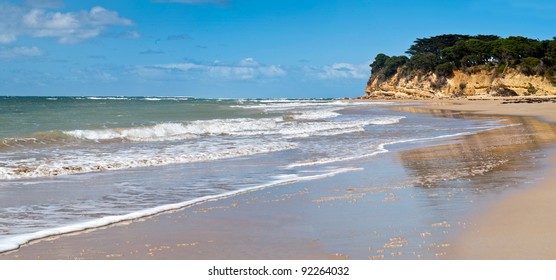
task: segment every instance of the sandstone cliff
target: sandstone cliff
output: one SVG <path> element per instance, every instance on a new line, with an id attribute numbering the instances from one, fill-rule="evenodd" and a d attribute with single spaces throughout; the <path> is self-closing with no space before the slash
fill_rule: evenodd
<path id="1" fill-rule="evenodd" d="M 531 95 L 535 96 L 548 95 L 556 95 L 556 87 L 550 79 L 544 76 L 534 75 L 526 75 L 515 69 L 509 68 L 499 75 L 494 69 L 476 69 L 473 71 L 468 71 L 454 70 L 452 77 L 448 78 L 437 75 L 433 73 L 428 73 L 424 75 L 402 76 L 400 71 L 388 79 L 382 80 L 375 76 L 371 76 L 367 84 L 366 93 L 362 98 L 434 98 L 457 97 L 466 97 L 483 95 L 496 96 L 516 96 Z"/>

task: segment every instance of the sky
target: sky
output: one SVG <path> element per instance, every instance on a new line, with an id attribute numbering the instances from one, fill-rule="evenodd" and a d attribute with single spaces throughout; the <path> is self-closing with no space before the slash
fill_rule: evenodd
<path id="1" fill-rule="evenodd" d="M 201 98 L 307 98 L 354 97 L 363 95 L 370 72 L 369 64 L 377 54 L 402 55 L 416 39 L 444 34 L 492 34 L 504 37 L 516 35 L 542 40 L 556 37 L 556 2 L 536 0 L 521 1 L 509 0 L 428 1 L 314 0 L 122 0 L 115 1 L 61 0 L 33 0 L 11 1 L 0 0 L 0 95 L 51 96 L 190 96 Z"/>

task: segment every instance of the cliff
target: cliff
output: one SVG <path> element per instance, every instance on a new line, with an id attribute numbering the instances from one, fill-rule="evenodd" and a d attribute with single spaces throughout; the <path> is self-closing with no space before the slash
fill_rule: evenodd
<path id="1" fill-rule="evenodd" d="M 400 69 L 391 77 L 387 79 L 381 79 L 375 76 L 370 76 L 366 89 L 366 95 L 362 98 L 434 98 L 465 97 L 481 95 L 496 96 L 556 95 L 556 87 L 550 79 L 544 76 L 538 75 L 526 75 L 516 69 L 508 68 L 501 74 L 497 74 L 495 69 L 475 69 L 475 71 L 468 71 L 454 70 L 453 75 L 449 78 L 444 77 L 431 72 L 421 75 L 406 76 Z"/>
<path id="2" fill-rule="evenodd" d="M 502 38 L 496 35 L 479 35 L 445 34 L 426 38 L 417 38 L 405 53 L 410 56 L 389 56 L 379 52 L 371 64 L 371 76 L 367 84 L 365 98 L 377 97 L 382 98 L 407 98 L 460 97 L 482 95 L 498 96 L 543 95 L 556 95 L 556 36 L 551 40 L 540 40 L 517 36 Z"/>

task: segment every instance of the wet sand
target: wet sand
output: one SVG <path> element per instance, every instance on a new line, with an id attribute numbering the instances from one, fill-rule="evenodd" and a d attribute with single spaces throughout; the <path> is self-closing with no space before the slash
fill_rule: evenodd
<path id="1" fill-rule="evenodd" d="M 534 156 L 544 156 L 556 137 L 555 126 L 529 118 L 515 118 L 513 122 L 521 122 L 525 125 L 462 137 L 458 141 L 434 146 L 416 147 L 386 154 L 378 161 L 371 160 L 363 165 L 364 169 L 390 173 L 389 176 L 407 176 L 407 184 L 393 185 L 381 181 L 375 174 L 363 171 L 343 174 L 325 179 L 274 187 L 206 203 L 132 222 L 33 242 L 7 254 L 0 255 L 0 259 L 345 259 L 436 259 L 440 258 L 459 259 L 555 258 L 556 238 L 550 236 L 556 224 L 554 216 L 556 192 L 550 182 L 556 182 L 554 176 L 531 182 L 530 177 L 536 178 L 555 173 L 556 163 L 552 157 L 549 170 L 534 164 L 541 160 Z M 500 104 L 500 101 L 456 101 L 452 102 L 425 103 L 428 112 L 443 117 L 460 117 L 447 110 L 470 110 L 476 113 L 503 115 L 523 115 L 543 117 L 552 121 L 556 120 L 556 104 Z M 439 180 L 435 171 L 447 166 L 459 169 L 477 171 L 477 176 L 464 176 L 463 180 L 472 188 L 459 188 Z M 477 167 L 477 157 L 481 157 L 480 162 L 505 162 L 483 173 Z M 425 112 L 422 106 L 411 106 L 402 110 L 418 112 Z M 510 190 L 498 190 L 497 184 L 510 185 Z M 521 172 L 528 172 L 529 177 L 521 176 Z M 412 208 L 424 210 L 419 213 Z"/>
<path id="2" fill-rule="evenodd" d="M 542 181 L 538 183 L 536 187 L 514 195 L 494 205 L 476 217 L 473 225 L 462 233 L 453 243 L 450 254 L 453 259 L 556 259 L 556 210 L 556 152 L 553 148 L 549 161 L 549 169 Z M 535 116 L 551 122 L 556 122 L 556 103 L 550 103 L 530 104 L 526 103 L 502 104 L 500 100 L 491 100 L 489 101 L 459 101 L 452 105 L 446 104 L 429 106 L 433 108 L 469 111 L 484 114 Z"/>
<path id="3" fill-rule="evenodd" d="M 476 218 L 475 224 L 461 234 L 453 243 L 450 254 L 451 258 L 458 259 L 520 259 L 533 260 L 545 259 L 556 260 L 556 254 L 556 206 L 556 170 L 552 166 L 552 171 L 544 178 L 540 186 L 522 193 L 517 194 L 495 205 L 490 209 Z M 556 158 L 553 153 L 550 163 L 556 167 Z"/>
<path id="4" fill-rule="evenodd" d="M 455 259 L 556 259 L 556 236 L 552 233 L 556 232 L 556 178 L 556 148 L 549 151 L 548 167 L 540 181 L 534 187 L 518 193 L 492 205 L 487 209 L 474 217 L 468 227 L 451 242 L 451 246 L 445 258 Z M 469 112 L 476 114 L 492 115 L 530 116 L 538 118 L 552 123 L 556 123 L 556 104 L 552 102 L 534 103 L 516 102 L 519 98 L 493 98 L 484 100 L 479 99 L 426 102 L 423 107 L 435 110 L 451 110 Z"/>

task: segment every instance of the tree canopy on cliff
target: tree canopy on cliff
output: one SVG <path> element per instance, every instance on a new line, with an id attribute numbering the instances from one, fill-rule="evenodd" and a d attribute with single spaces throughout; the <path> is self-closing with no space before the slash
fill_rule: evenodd
<path id="1" fill-rule="evenodd" d="M 417 38 L 406 52 L 409 56 L 390 56 L 380 53 L 370 65 L 372 69 L 372 78 L 387 79 L 399 72 L 406 76 L 426 74 L 431 72 L 444 77 L 451 77 L 454 70 L 469 71 L 478 67 L 496 69 L 497 74 L 503 73 L 507 67 L 515 68 L 527 75 L 544 75 L 554 81 L 556 72 L 556 36 L 551 40 L 537 40 L 519 36 L 512 36 L 505 39 L 495 35 L 478 35 L 474 36 L 457 34 L 446 34 L 427 38 Z"/>

